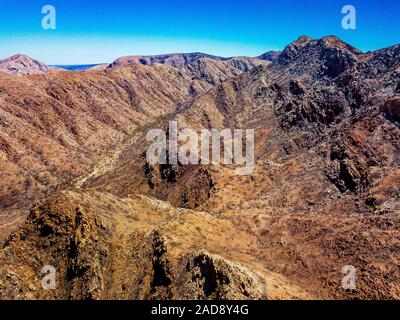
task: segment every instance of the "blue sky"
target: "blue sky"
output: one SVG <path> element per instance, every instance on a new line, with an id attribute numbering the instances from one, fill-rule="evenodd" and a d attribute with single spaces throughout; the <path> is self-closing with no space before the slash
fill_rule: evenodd
<path id="1" fill-rule="evenodd" d="M 346 1 L 330 0 L 282 0 L 278 1 L 262 0 L 150 0 L 79 1 L 75 0 L 20 0 L 16 1 L 0 0 L 0 59 L 18 53 L 24 53 L 49 64 L 84 64 L 110 62 L 120 56 L 126 55 L 200 51 L 223 56 L 245 55 L 255 56 L 269 50 L 280 49 L 303 34 L 316 38 L 334 34 L 364 51 L 373 50 L 400 43 L 400 0 L 350 0 Z M 356 7 L 357 13 L 357 30 L 343 30 L 341 26 L 342 15 L 341 8 L 348 3 Z M 57 30 L 43 30 L 41 26 L 42 15 L 41 10 L 45 4 L 54 5 L 57 11 Z"/>

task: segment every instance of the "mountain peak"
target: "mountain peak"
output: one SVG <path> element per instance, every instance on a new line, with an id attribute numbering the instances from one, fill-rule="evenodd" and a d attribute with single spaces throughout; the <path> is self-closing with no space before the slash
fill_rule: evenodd
<path id="1" fill-rule="evenodd" d="M 301 36 L 300 38 L 290 44 L 283 50 L 276 63 L 279 65 L 284 66 L 291 65 L 291 67 L 297 74 L 310 73 L 310 69 L 315 76 L 316 77 L 324 77 L 322 76 L 336 77 L 346 70 L 352 67 L 358 60 L 358 56 L 362 54 L 362 52 L 348 44 L 336 36 L 327 36 L 320 39 L 315 39 L 305 36 Z"/>
<path id="2" fill-rule="evenodd" d="M 362 52 L 354 47 L 345 42 L 341 39 L 339 37 L 332 35 L 328 36 L 326 36 L 320 39 L 320 42 L 327 47 L 329 47 L 339 49 L 343 51 L 349 51 L 355 54 L 361 54 Z"/>
<path id="3" fill-rule="evenodd" d="M 307 41 L 314 40 L 313 38 L 306 35 L 302 35 L 295 41 Z"/>
<path id="4" fill-rule="evenodd" d="M 27 59 L 34 60 L 28 56 L 28 55 L 20 53 L 19 53 L 17 54 L 16 54 L 8 58 L 8 59 L 12 60 L 21 59 Z"/>
<path id="5" fill-rule="evenodd" d="M 0 64 L 12 61 L 21 60 L 30 60 L 34 61 L 34 59 L 30 58 L 28 55 L 20 53 L 13 55 L 4 59 L 0 60 Z"/>
<path id="6" fill-rule="evenodd" d="M 362 52 L 347 43 L 338 37 L 334 35 L 330 35 L 317 39 L 312 38 L 305 35 L 302 35 L 296 40 L 290 43 L 286 48 L 291 47 L 295 47 L 299 48 L 304 47 L 311 44 L 316 45 L 321 45 L 325 47 L 334 48 L 339 49 L 345 51 L 350 51 L 353 53 L 357 54 L 362 53 Z"/>
<path id="7" fill-rule="evenodd" d="M 307 44 L 312 41 L 314 41 L 314 39 L 305 35 L 300 36 L 297 40 L 293 41 L 290 45 L 299 46 L 303 46 Z"/>
<path id="8" fill-rule="evenodd" d="M 335 35 L 327 35 L 329 36 L 325 36 L 321 38 L 322 41 L 326 41 L 339 42 L 343 42 L 340 38 Z"/>
<path id="9" fill-rule="evenodd" d="M 44 63 L 31 58 L 28 55 L 19 53 L 7 58 L 0 60 L 0 72 L 17 75 L 26 75 L 42 73 L 55 70 L 57 69 L 53 67 L 50 67 Z"/>

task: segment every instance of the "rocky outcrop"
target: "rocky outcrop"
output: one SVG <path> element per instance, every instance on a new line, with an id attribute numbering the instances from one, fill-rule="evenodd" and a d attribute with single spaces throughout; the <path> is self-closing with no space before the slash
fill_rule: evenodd
<path id="1" fill-rule="evenodd" d="M 399 123 L 400 123 L 400 96 L 396 96 L 391 98 L 382 106 L 382 110 L 387 118 L 392 121 Z"/>
<path id="2" fill-rule="evenodd" d="M 81 194 L 64 192 L 52 198 L 32 211 L 23 227 L 9 239 L 0 253 L 0 298 L 37 299 L 102 299 L 116 297 L 158 299 L 265 299 L 265 285 L 260 275 L 256 275 L 240 264 L 204 251 L 198 252 L 188 248 L 189 242 L 181 242 L 184 246 L 180 252 L 176 252 L 176 247 L 165 242 L 167 235 L 161 230 L 171 222 L 159 215 L 146 223 L 146 212 L 135 211 L 144 204 L 151 213 L 151 206 L 146 205 L 146 199 L 136 201 L 138 205 L 105 195 L 97 194 Z M 50 289 L 43 286 L 43 279 L 47 275 L 41 273 L 42 268 L 49 265 L 55 269 L 55 287 Z M 140 214 L 133 221 L 129 222 L 131 214 Z M 161 224 L 158 231 L 156 221 L 161 218 Z M 118 207 L 123 208 L 124 213 L 118 213 Z M 115 291 L 115 286 L 119 286 L 120 292 Z M 171 217 L 182 213 L 174 212 Z M 106 205 L 109 200 L 112 204 Z"/>
<path id="3" fill-rule="evenodd" d="M 361 192 L 368 187 L 368 171 L 369 171 L 367 163 L 362 160 L 364 159 L 357 158 L 357 155 L 344 149 L 343 146 L 335 145 L 330 152 L 330 160 L 327 175 L 341 192 L 349 191 L 356 192 Z"/>
<path id="4" fill-rule="evenodd" d="M 265 286 L 258 277 L 242 266 L 215 255 L 204 252 L 195 253 L 185 256 L 182 260 L 178 270 L 174 269 L 175 274 L 169 274 L 171 278 L 165 275 L 163 270 L 162 275 L 159 273 L 154 275 L 157 285 L 155 285 L 147 298 L 164 300 L 169 299 L 185 299 L 208 300 L 255 300 L 266 299 Z M 169 268 L 165 265 L 164 268 Z"/>

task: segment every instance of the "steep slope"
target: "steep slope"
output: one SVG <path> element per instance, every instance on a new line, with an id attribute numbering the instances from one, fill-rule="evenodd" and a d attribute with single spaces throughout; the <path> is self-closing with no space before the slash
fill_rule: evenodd
<path id="1" fill-rule="evenodd" d="M 39 74 L 47 72 L 52 71 L 58 70 L 58 68 L 48 66 L 43 63 L 33 59 L 23 54 L 18 54 L 5 59 L 0 60 L 0 72 L 17 75 L 22 75 Z"/>

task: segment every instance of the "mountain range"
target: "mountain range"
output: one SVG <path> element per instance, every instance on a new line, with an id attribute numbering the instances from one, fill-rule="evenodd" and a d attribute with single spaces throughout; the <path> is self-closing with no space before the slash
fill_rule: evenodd
<path id="1" fill-rule="evenodd" d="M 22 75 L 37 74 L 60 70 L 76 71 L 97 70 L 132 64 L 152 65 L 156 63 L 170 65 L 176 67 L 183 67 L 198 60 L 207 59 L 218 61 L 222 61 L 244 63 L 239 61 L 251 62 L 253 66 L 261 60 L 273 62 L 280 53 L 276 51 L 269 51 L 255 58 L 247 57 L 237 57 L 227 58 L 201 53 L 180 53 L 149 56 L 126 56 L 118 58 L 110 64 L 93 64 L 71 65 L 59 65 L 49 66 L 44 63 L 31 58 L 24 54 L 18 54 L 0 61 L 0 72 L 11 74 Z"/>
<path id="2" fill-rule="evenodd" d="M 80 72 L 49 70 L 43 65 L 23 62 L 21 71 L 6 61 L 0 67 L 12 75 L 0 72 L 0 235 L 4 241 L 0 254 L 0 298 L 37 299 L 400 299 L 400 188 L 400 44 L 366 54 L 334 36 L 318 39 L 302 36 L 280 52 L 271 52 L 256 58 L 221 58 L 198 53 L 119 58 L 110 64 Z M 237 176 L 232 165 L 150 165 L 146 160 L 146 133 L 152 128 L 168 129 L 170 121 L 176 121 L 181 129 L 255 129 L 255 169 L 250 176 Z M 44 291 L 41 287 L 41 270 L 47 264 L 57 269 L 58 290 Z M 356 290 L 342 289 L 343 267 L 353 265 L 357 273 Z"/>

